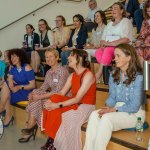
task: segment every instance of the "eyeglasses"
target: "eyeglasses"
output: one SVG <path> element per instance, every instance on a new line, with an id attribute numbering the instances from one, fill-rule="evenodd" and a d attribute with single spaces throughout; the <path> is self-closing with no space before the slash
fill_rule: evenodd
<path id="1" fill-rule="evenodd" d="M 46 24 L 40 24 L 37 26 L 44 26 Z"/>
<path id="2" fill-rule="evenodd" d="M 63 20 L 55 20 L 55 22 L 61 22 Z"/>

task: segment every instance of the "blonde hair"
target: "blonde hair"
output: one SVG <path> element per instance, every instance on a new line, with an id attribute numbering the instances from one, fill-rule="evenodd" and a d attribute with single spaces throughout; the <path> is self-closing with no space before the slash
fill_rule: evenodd
<path id="1" fill-rule="evenodd" d="M 55 49 L 47 49 L 45 53 L 46 54 L 47 52 L 51 52 L 56 56 L 54 57 L 59 57 L 59 52 Z"/>

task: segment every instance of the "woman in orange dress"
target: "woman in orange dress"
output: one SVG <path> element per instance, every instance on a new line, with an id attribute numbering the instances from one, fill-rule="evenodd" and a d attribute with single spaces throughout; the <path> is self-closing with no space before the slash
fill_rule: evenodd
<path id="1" fill-rule="evenodd" d="M 96 84 L 95 77 L 92 72 L 88 69 L 90 65 L 87 52 L 83 50 L 73 50 L 69 57 L 68 56 L 69 67 L 73 68 L 75 72 L 70 75 L 63 89 L 58 94 L 54 94 L 50 99 L 49 101 L 44 104 L 43 119 L 43 130 L 48 136 L 49 137 L 46 143 L 43 147 L 40 148 L 43 150 L 77 150 L 81 150 L 82 148 L 81 135 L 81 126 L 88 120 L 89 116 L 94 109 L 95 109 L 96 93 Z M 65 96 L 70 89 L 71 89 L 72 93 L 72 97 Z"/>

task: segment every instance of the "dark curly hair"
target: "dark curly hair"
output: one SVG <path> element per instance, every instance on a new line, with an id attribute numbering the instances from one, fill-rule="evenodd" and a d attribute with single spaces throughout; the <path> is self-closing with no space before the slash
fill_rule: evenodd
<path id="1" fill-rule="evenodd" d="M 94 24 L 95 22 L 94 30 L 96 30 L 98 26 L 98 25 L 95 21 L 95 17 L 96 13 L 99 13 L 102 19 L 102 23 L 106 25 L 107 25 L 107 19 L 105 13 L 106 12 L 104 12 L 100 10 L 99 10 L 95 12 L 94 17 Z"/>
<path id="2" fill-rule="evenodd" d="M 83 26 L 84 24 L 84 18 L 81 14 L 77 14 L 73 16 L 73 19 L 76 18 L 82 23 Z"/>
<path id="3" fill-rule="evenodd" d="M 80 50 L 76 49 L 78 50 L 73 50 L 71 53 L 73 56 L 76 55 L 77 65 L 78 65 L 80 61 L 80 56 L 82 59 L 82 66 L 86 68 L 89 68 L 90 70 L 90 63 L 88 59 L 88 53 L 87 52 L 83 50 Z"/>
<path id="4" fill-rule="evenodd" d="M 14 48 L 15 49 L 11 49 L 8 54 L 8 58 L 11 65 L 13 65 L 11 60 L 11 56 L 14 55 L 18 56 L 19 58 L 19 60 L 22 67 L 24 64 L 30 64 L 30 60 L 27 54 L 24 49 Z"/>
<path id="5" fill-rule="evenodd" d="M 137 78 L 136 77 L 137 73 L 142 74 L 143 74 L 143 70 L 138 57 L 136 52 L 133 46 L 132 46 L 128 44 L 121 44 L 115 47 L 119 49 L 127 56 L 131 56 L 131 59 L 130 59 L 128 68 L 126 72 L 128 77 L 129 78 L 125 80 L 124 83 L 124 84 L 128 85 L 133 81 Z M 114 79 L 114 83 L 115 81 L 118 85 L 120 82 L 120 68 L 115 67 L 115 69 L 113 75 L 112 75 Z"/>

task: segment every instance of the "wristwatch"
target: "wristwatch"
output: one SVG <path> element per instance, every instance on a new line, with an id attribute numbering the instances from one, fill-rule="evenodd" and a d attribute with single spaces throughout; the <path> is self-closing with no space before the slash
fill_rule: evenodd
<path id="1" fill-rule="evenodd" d="M 59 108 L 63 108 L 63 104 L 61 102 L 59 105 Z"/>
<path id="2" fill-rule="evenodd" d="M 21 86 L 21 90 L 24 90 L 24 86 Z"/>

